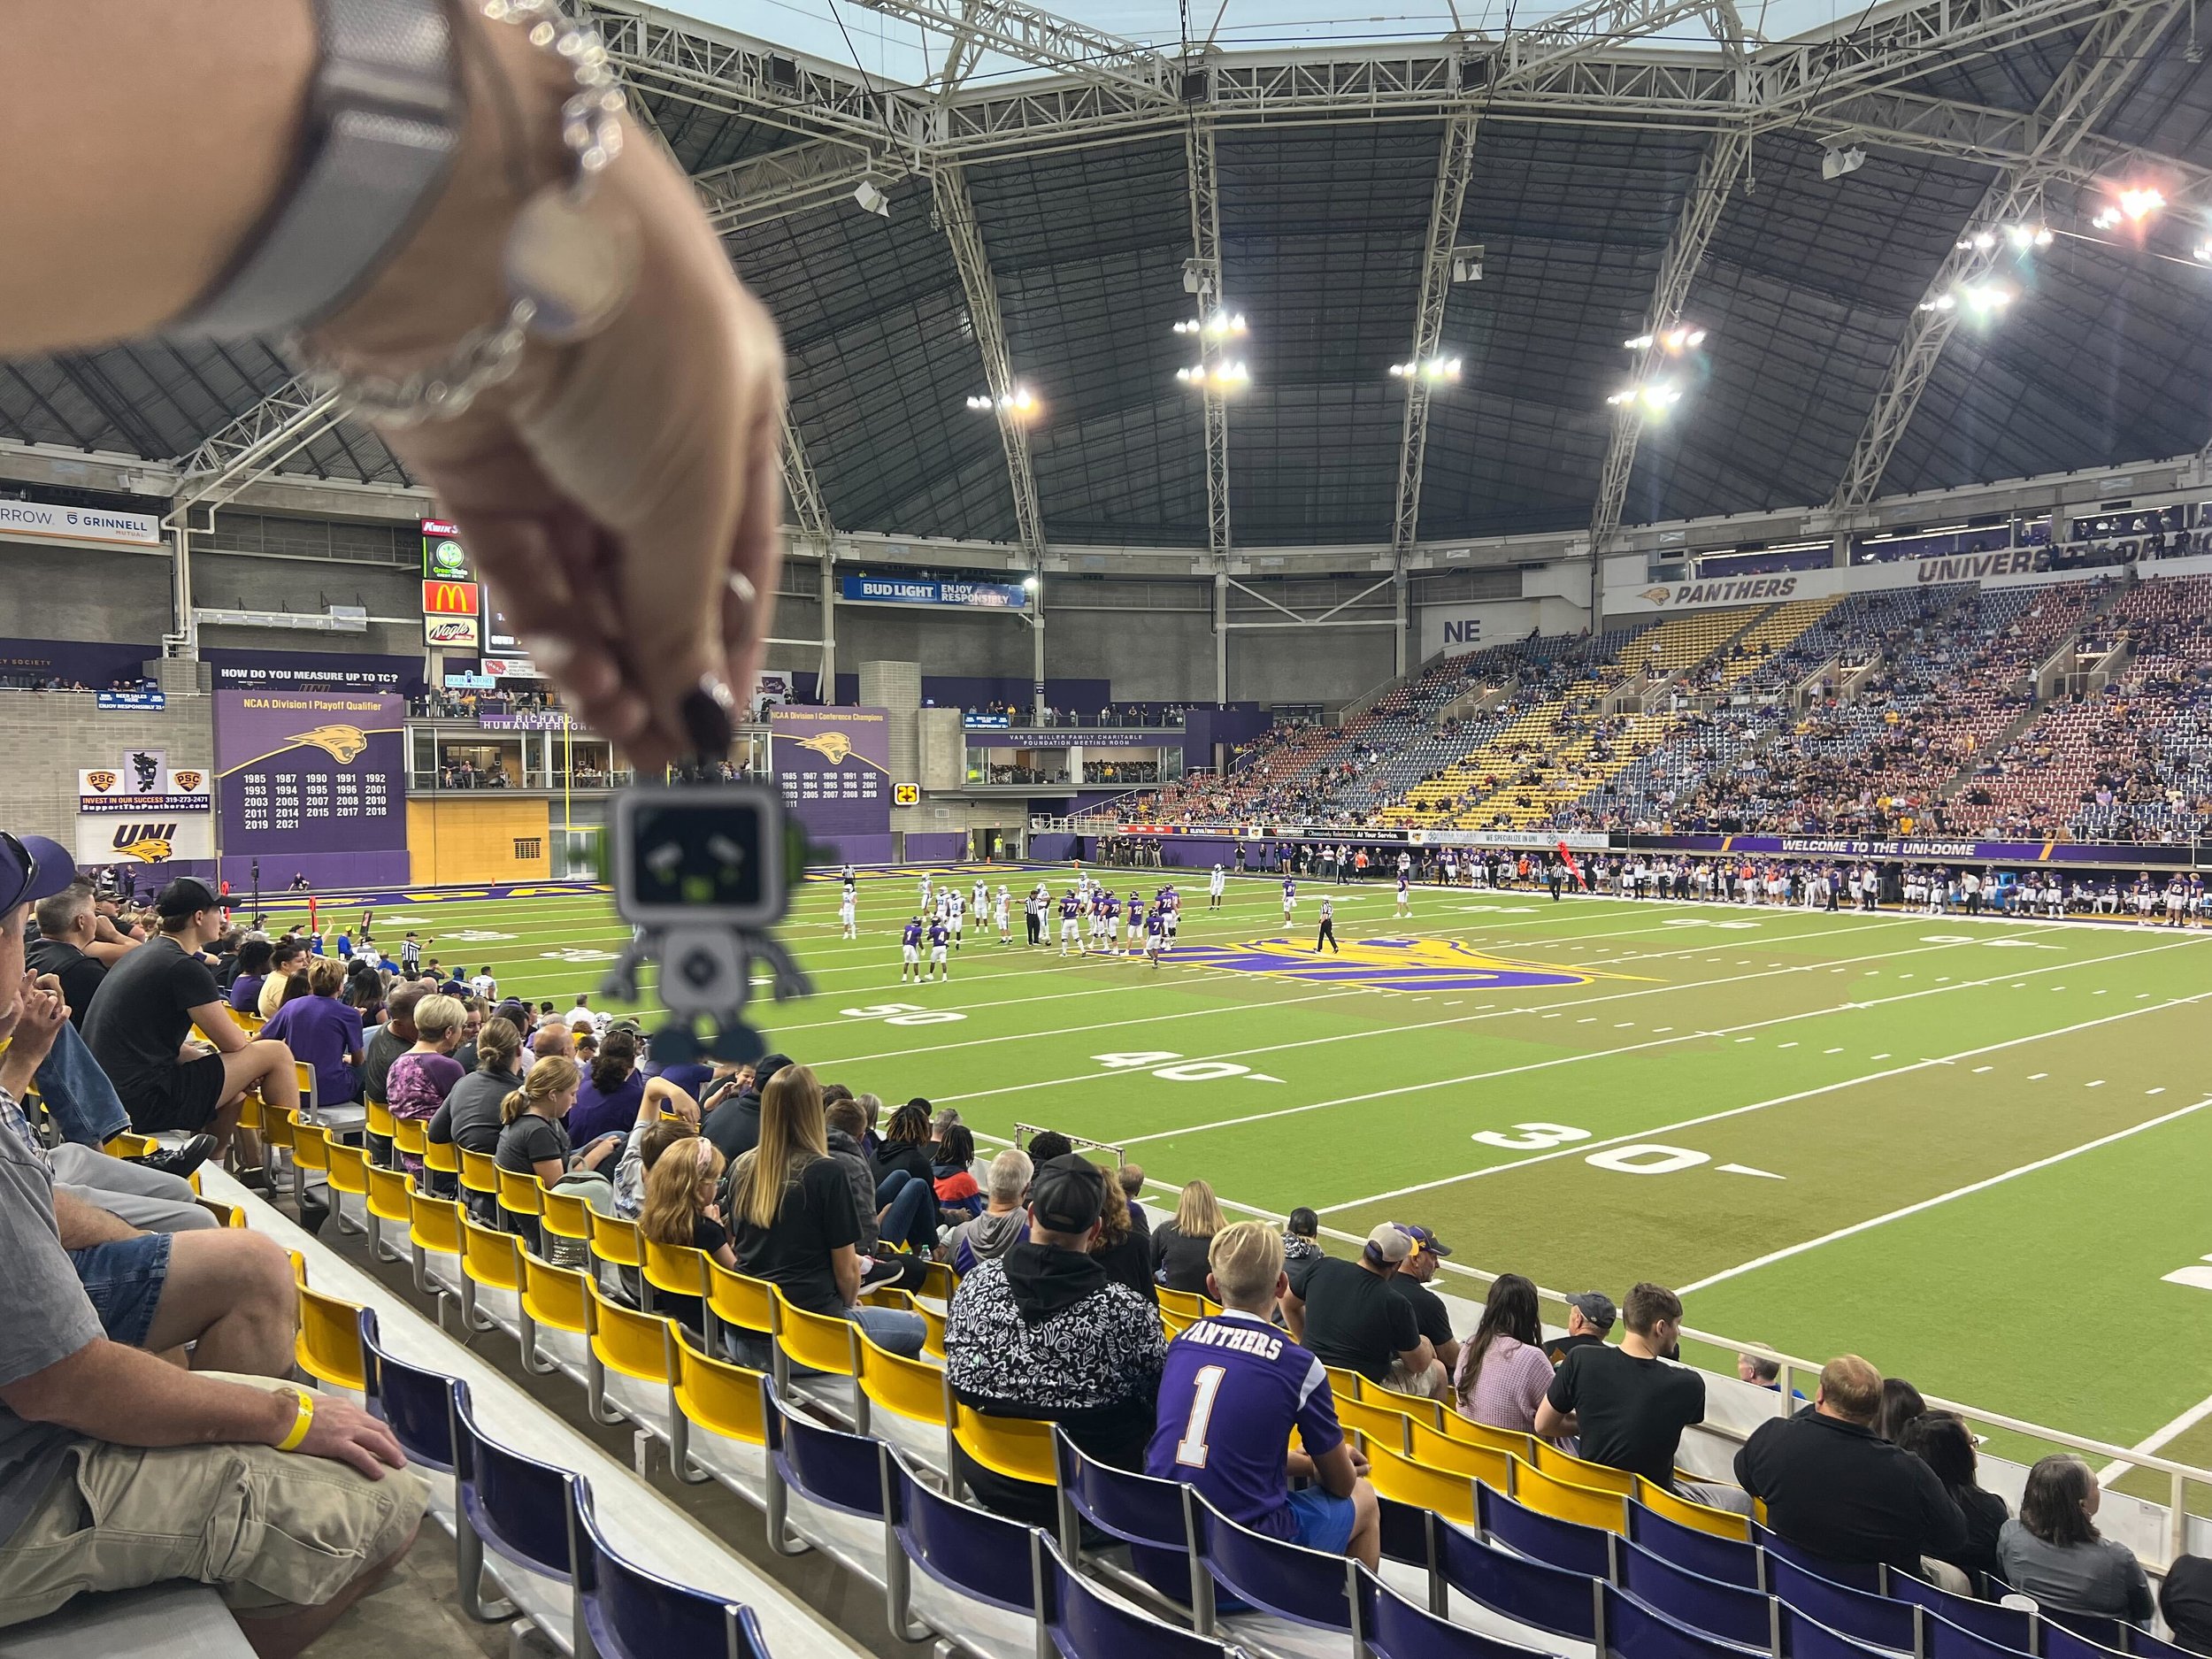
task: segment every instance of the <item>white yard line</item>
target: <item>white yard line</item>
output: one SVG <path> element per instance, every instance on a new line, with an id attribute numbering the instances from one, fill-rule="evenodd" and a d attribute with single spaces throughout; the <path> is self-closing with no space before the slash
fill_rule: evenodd
<path id="1" fill-rule="evenodd" d="M 2031 1174 L 2191 1115 L 2212 1104 L 2212 1095 L 2193 1103 L 1994 1175 L 1765 1255 L 1681 1286 L 1678 1293 L 1686 1295 L 1835 1242 Z M 2148 1451 L 2154 1448 L 2147 1444 L 2135 1449 Z M 2212 1412 L 2212 1404 L 2199 1409 Z"/>
<path id="2" fill-rule="evenodd" d="M 2157 1454 L 2167 1445 L 2212 1416 L 2212 1397 L 2208 1397 L 2131 1448 L 2131 1451 L 2147 1455 Z M 2096 1478 L 2101 1485 L 2106 1485 L 2129 1471 L 2134 1465 L 2116 1459 L 2097 1471 Z"/>
<path id="3" fill-rule="evenodd" d="M 1714 1030 L 1692 1030 L 1662 1040 L 1653 1040 L 1555 1057 L 1542 1061 L 1452 1079 L 1432 1079 L 1363 1094 L 1271 1110 L 1172 1130 L 1125 1138 L 1122 1144 L 1136 1144 L 1140 1142 L 1176 1138 L 1181 1135 L 1196 1133 L 1297 1115 L 1341 1105 L 1361 1103 L 1432 1088 L 1454 1087 L 1471 1082 L 1484 1081 L 1598 1059 L 1601 1059 L 1701 1039 L 1732 1035 L 1738 1032 L 1761 1029 L 1832 1014 L 1887 1005 L 1910 1000 L 1947 994 L 1952 991 L 1983 987 L 2010 979 L 2014 976 L 2009 972 L 1989 979 L 1959 981 L 1937 988 L 1933 987 L 1864 1002 L 1854 1002 L 1834 1005 L 1829 1008 L 1802 1010 L 1741 1025 Z M 1497 1169 L 1518 1167 L 1517 1163 L 1504 1164 L 1422 1184 L 1399 1191 L 1416 1191 L 1494 1172 Z M 1825 1086 L 1811 1092 L 1821 1093 L 1829 1088 L 1847 1086 L 1851 1081 L 1897 1074 L 1949 1061 L 1922 1060 L 1909 1066 L 1895 1069 L 1888 1072 L 1865 1074 L 1863 1078 Z M 2030 970 L 2031 972 L 2058 971 L 2078 966 L 2093 965 L 2095 962 L 2121 960 L 2153 953 L 2149 951 L 2117 952 L 2111 957 L 2093 959 L 2089 963 L 2056 964 L 2050 970 Z M 1726 985 L 1742 980 L 1777 977 L 1770 970 L 1757 973 L 1705 982 L 1705 986 Z M 1606 1143 L 1579 1143 L 1570 1149 L 1586 1152 Z M 1969 1050 L 1969 1054 L 1993 1051 L 2010 1045 L 2001 1042 L 1985 1050 Z M 2130 1011 L 2143 1012 L 2174 1005 L 2170 1002 Z M 1032 1087 L 1025 1085 L 1013 1089 L 984 1092 L 989 1094 L 1017 1092 L 1018 1088 Z M 1463 1021 L 1428 1022 L 1432 1025 L 1456 1025 Z M 1289 1048 L 1310 1046 L 1304 1042 L 1280 1046 Z M 1063 1083 L 1089 1080 L 1086 1079 L 1059 1079 Z M 1348 1208 L 1344 1203 L 1325 1207 L 1330 1209 Z M 1655 987 L 1661 990 L 1690 987 Z M 1620 994 L 1624 995 L 1649 995 L 1644 992 Z M 1518 1161 L 1522 1163 L 1544 1161 L 1540 1158 Z M 1843 1051 L 1839 1048 L 1826 1051 L 1831 1055 Z M 1248 1053 L 1271 1052 L 1274 1050 L 1249 1050 Z M 1566 1155 L 1559 1153 L 1543 1155 L 1547 1157 Z M 1222 1058 L 1229 1056 L 1210 1056 L 1203 1058 Z M 1398 1195 L 1394 1193 L 1378 1195 L 1383 1197 Z M 1658 1131 L 1645 1131 L 1639 1133 L 1662 1133 Z M 1803 972 L 1800 968 L 1783 972 Z M 1932 949 L 1949 949 L 1954 947 L 1929 947 Z M 1638 1137 L 1632 1135 L 1622 1139 L 1632 1140 Z M 2055 1032 L 2035 1035 L 2060 1034 Z M 2089 1025 L 2104 1022 L 2093 1020 Z M 2024 1038 L 2012 1041 L 2029 1041 Z M 1615 998 L 1595 1000 L 1619 1000 Z"/>
<path id="4" fill-rule="evenodd" d="M 2140 1013 L 2155 1012 L 2212 999 L 2211 991 L 2060 1028 L 2044 1031 L 1851 1078 L 1660 1125 L 1644 1127 L 1607 1139 L 1577 1142 L 1565 1148 L 1452 1176 L 1404 1187 L 1348 1202 L 1317 1207 L 1325 1214 L 1505 1173 L 1566 1156 L 1578 1156 L 1612 1147 L 1756 1112 L 1849 1088 L 2100 1026 Z"/>

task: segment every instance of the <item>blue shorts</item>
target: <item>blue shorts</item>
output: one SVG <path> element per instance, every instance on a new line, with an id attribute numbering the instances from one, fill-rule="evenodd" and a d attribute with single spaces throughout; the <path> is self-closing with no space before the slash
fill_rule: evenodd
<path id="1" fill-rule="evenodd" d="M 1288 1501 L 1294 1525 L 1294 1543 L 1336 1555 L 1345 1554 L 1356 1525 L 1356 1505 L 1352 1496 L 1336 1497 L 1317 1484 L 1291 1492 Z"/>
<path id="2" fill-rule="evenodd" d="M 109 1339 L 125 1346 L 142 1347 L 150 1332 L 165 1283 L 173 1238 L 168 1233 L 149 1233 L 126 1240 L 104 1242 L 69 1252 L 80 1280 Z"/>

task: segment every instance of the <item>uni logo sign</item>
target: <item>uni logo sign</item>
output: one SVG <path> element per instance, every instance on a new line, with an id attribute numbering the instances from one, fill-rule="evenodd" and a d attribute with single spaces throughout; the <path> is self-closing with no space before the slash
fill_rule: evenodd
<path id="1" fill-rule="evenodd" d="M 480 598 L 479 584 L 472 581 L 438 579 L 422 580 L 422 602 L 425 614 L 473 617 L 479 614 Z"/>
<path id="2" fill-rule="evenodd" d="M 117 827 L 112 835 L 112 849 L 124 856 L 151 864 L 166 862 L 171 856 L 178 824 L 173 821 L 165 823 L 125 823 Z"/>

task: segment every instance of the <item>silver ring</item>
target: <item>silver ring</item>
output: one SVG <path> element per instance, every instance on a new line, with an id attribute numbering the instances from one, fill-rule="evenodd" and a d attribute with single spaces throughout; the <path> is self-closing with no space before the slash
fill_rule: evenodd
<path id="1" fill-rule="evenodd" d="M 755 584 L 743 572 L 731 572 L 727 578 L 727 585 L 730 592 L 741 602 L 749 605 L 756 602 L 757 595 Z"/>

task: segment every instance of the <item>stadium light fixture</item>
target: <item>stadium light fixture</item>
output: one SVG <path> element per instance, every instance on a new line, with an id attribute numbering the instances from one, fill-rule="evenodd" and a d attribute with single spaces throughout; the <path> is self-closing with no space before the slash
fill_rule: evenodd
<path id="1" fill-rule="evenodd" d="M 1417 380 L 1432 384 L 1458 380 L 1463 367 L 1461 357 L 1439 356 L 1425 360 L 1395 363 L 1390 365 L 1389 372 L 1393 377 L 1403 380 Z"/>
<path id="2" fill-rule="evenodd" d="M 1173 324 L 1173 332 L 1178 335 L 1196 335 L 1210 341 L 1245 336 L 1248 332 L 1248 326 L 1243 313 L 1217 310 L 1201 318 L 1182 319 Z"/>
<path id="3" fill-rule="evenodd" d="M 1025 419 L 1038 411 L 1041 403 L 1026 387 L 1016 386 L 1006 394 L 995 397 L 988 395 L 968 396 L 964 402 L 971 411 L 990 413 L 1004 411 Z"/>
<path id="4" fill-rule="evenodd" d="M 2016 296 L 2014 290 L 2001 282 L 1965 283 L 1920 304 L 1919 310 L 1941 312 L 1961 310 L 1979 320 L 1991 320 L 2002 312 Z"/>
<path id="5" fill-rule="evenodd" d="M 853 191 L 853 199 L 863 211 L 887 219 L 891 215 L 887 196 L 879 182 L 872 178 L 864 178 Z"/>
<path id="6" fill-rule="evenodd" d="M 1628 408 L 1647 418 L 1663 417 L 1682 400 L 1683 393 L 1678 386 L 1670 381 L 1655 380 L 1625 388 L 1609 396 L 1607 401 L 1609 405 Z"/>
<path id="7" fill-rule="evenodd" d="M 2212 239 L 2198 242 L 2193 250 L 2193 257 L 2198 263 L 2212 265 Z"/>
<path id="8" fill-rule="evenodd" d="M 2111 230 L 2124 223 L 2139 226 L 2168 204 L 2162 191 L 2153 186 L 2123 188 L 2093 218 L 2093 224 L 2101 230 Z"/>
<path id="9" fill-rule="evenodd" d="M 1625 339 L 1623 343 L 1624 349 L 1641 351 L 1656 348 L 1669 355 L 1678 355 L 1701 347 L 1708 336 L 1708 331 L 1701 326 L 1679 323 L 1658 334 L 1647 332 Z"/>
<path id="10" fill-rule="evenodd" d="M 1867 157 L 1865 149 L 1858 146 L 1839 146 L 1824 150 L 1822 162 L 1823 179 L 1832 181 L 1863 167 Z"/>
<path id="11" fill-rule="evenodd" d="M 1224 361 L 1210 366 L 1202 364 L 1178 368 L 1176 373 L 1177 381 L 1203 389 L 1225 391 L 1248 384 L 1251 378 L 1248 363 L 1240 360 L 1233 362 Z"/>

